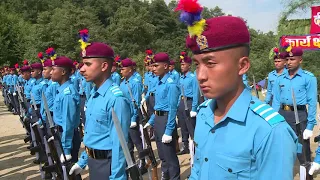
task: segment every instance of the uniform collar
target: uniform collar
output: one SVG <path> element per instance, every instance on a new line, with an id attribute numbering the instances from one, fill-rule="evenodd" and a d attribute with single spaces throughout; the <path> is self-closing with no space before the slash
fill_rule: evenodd
<path id="1" fill-rule="evenodd" d="M 69 80 L 67 81 L 60 86 L 57 90 L 59 92 L 63 91 L 63 90 L 71 84 L 71 81 Z"/>
<path id="2" fill-rule="evenodd" d="M 42 77 L 38 79 L 37 79 L 35 83 L 38 84 L 43 80 L 43 77 Z"/>
<path id="3" fill-rule="evenodd" d="M 137 78 L 133 75 L 131 75 L 129 79 L 125 81 L 128 82 L 132 82 L 134 78 Z"/>
<path id="4" fill-rule="evenodd" d="M 297 72 L 293 77 L 298 76 L 296 75 L 301 76 L 302 76 L 303 72 L 302 68 L 299 68 Z M 290 74 L 289 76 L 289 72 L 288 69 L 285 73 L 286 78 L 291 79 Z"/>
<path id="5" fill-rule="evenodd" d="M 105 95 L 107 91 L 110 87 L 112 84 L 113 82 L 110 78 L 106 80 L 99 88 L 100 89 L 96 89 L 96 85 L 94 88 L 95 92 L 102 96 L 106 96 Z"/>
<path id="6" fill-rule="evenodd" d="M 163 78 L 158 82 L 161 83 L 159 82 L 164 83 L 165 83 L 170 76 L 170 74 L 168 73 L 166 74 L 165 74 Z"/>
<path id="7" fill-rule="evenodd" d="M 229 118 L 235 121 L 241 122 L 245 122 L 247 116 L 247 112 L 249 108 L 252 97 L 250 92 L 246 89 L 243 90 L 243 91 L 231 107 L 225 116 L 219 123 L 223 122 L 224 121 L 228 118 Z M 213 113 L 216 105 L 216 101 L 214 100 L 213 99 L 210 105 L 211 110 Z M 210 124 L 213 124 L 213 119 L 207 118 L 206 121 Z M 210 122 L 207 121 L 212 121 Z"/>
<path id="8" fill-rule="evenodd" d="M 183 78 L 189 77 L 189 76 L 191 72 L 189 70 L 185 75 L 183 74 L 180 76 Z"/>
<path id="9" fill-rule="evenodd" d="M 288 71 L 285 67 L 280 75 L 278 75 L 278 74 L 276 70 L 272 71 L 272 72 L 275 76 L 280 76 L 285 75 Z"/>

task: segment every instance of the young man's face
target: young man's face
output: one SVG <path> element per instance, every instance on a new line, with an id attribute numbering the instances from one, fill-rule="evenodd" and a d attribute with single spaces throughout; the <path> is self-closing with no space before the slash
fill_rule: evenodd
<path id="1" fill-rule="evenodd" d="M 122 67 L 120 72 L 121 72 L 122 77 L 127 78 L 128 78 L 132 75 L 132 71 L 133 71 L 132 67 Z"/>
<path id="2" fill-rule="evenodd" d="M 52 81 L 57 82 L 61 82 L 63 77 L 64 69 L 62 67 L 58 67 L 54 66 L 50 72 L 51 77 Z"/>
<path id="3" fill-rule="evenodd" d="M 41 76 L 42 72 L 42 70 L 38 69 L 32 69 L 31 71 L 31 75 L 33 78 L 37 78 L 37 77 Z"/>
<path id="4" fill-rule="evenodd" d="M 43 67 L 43 69 L 42 73 L 44 78 L 46 79 L 50 79 L 51 75 L 50 75 L 52 68 L 53 67 Z"/>
<path id="5" fill-rule="evenodd" d="M 83 61 L 84 65 L 81 67 L 80 71 L 86 80 L 87 81 L 94 81 L 101 78 L 101 76 L 105 74 L 106 73 L 111 73 L 111 66 L 109 70 L 109 67 L 108 62 L 100 58 L 91 58 L 87 59 L 83 59 Z"/>
<path id="6" fill-rule="evenodd" d="M 189 63 L 181 62 L 181 72 L 183 73 L 187 73 L 190 69 L 190 64 Z"/>
<path id="7" fill-rule="evenodd" d="M 169 67 L 168 63 L 158 62 L 159 63 L 154 63 L 153 66 L 153 73 L 157 76 L 161 76 L 165 75 L 167 69 L 169 69 Z"/>
<path id="8" fill-rule="evenodd" d="M 284 68 L 285 66 L 287 61 L 285 60 L 287 59 L 275 59 L 274 62 L 275 68 L 276 70 L 280 70 Z"/>
<path id="9" fill-rule="evenodd" d="M 292 71 L 293 71 L 297 70 L 300 66 L 300 65 L 302 62 L 303 61 L 301 56 L 296 56 L 292 57 L 288 57 L 287 60 L 287 68 Z"/>
<path id="10" fill-rule="evenodd" d="M 169 71 L 171 71 L 176 67 L 174 65 L 169 65 Z"/>
<path id="11" fill-rule="evenodd" d="M 250 63 L 247 57 L 242 56 L 240 49 L 236 48 L 231 49 L 194 55 L 193 57 L 196 67 L 196 72 L 200 87 L 204 95 L 205 96 L 210 99 L 223 97 L 230 92 L 243 85 L 242 79 L 242 75 L 246 73 L 250 66 Z"/>
<path id="12" fill-rule="evenodd" d="M 22 75 L 23 79 L 28 80 L 31 78 L 31 71 L 24 71 L 26 72 L 22 72 Z"/>

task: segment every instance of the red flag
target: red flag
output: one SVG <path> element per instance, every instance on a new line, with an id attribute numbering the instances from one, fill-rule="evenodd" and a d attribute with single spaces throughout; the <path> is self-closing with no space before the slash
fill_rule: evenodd
<path id="1" fill-rule="evenodd" d="M 315 7 L 311 7 L 311 13 L 312 11 L 311 20 L 311 24 L 310 33 L 312 34 L 316 34 L 320 33 L 320 6 L 313 6 Z"/>

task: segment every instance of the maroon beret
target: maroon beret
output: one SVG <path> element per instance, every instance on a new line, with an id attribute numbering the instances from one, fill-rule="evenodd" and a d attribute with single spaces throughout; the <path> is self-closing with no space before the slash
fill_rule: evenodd
<path id="1" fill-rule="evenodd" d="M 83 63 L 79 63 L 78 68 L 79 70 L 84 64 Z"/>
<path id="2" fill-rule="evenodd" d="M 175 65 L 175 64 L 174 60 L 170 60 L 169 66 L 170 65 Z"/>
<path id="3" fill-rule="evenodd" d="M 184 56 L 180 56 L 180 63 L 187 63 L 192 64 L 192 59 L 190 57 L 186 56 L 182 57 Z"/>
<path id="4" fill-rule="evenodd" d="M 129 58 L 125 58 L 127 59 L 121 60 L 120 66 L 123 67 L 128 67 L 133 66 L 133 61 Z"/>
<path id="5" fill-rule="evenodd" d="M 42 69 L 43 67 L 41 63 L 37 62 L 32 64 L 31 65 L 31 69 Z"/>
<path id="6" fill-rule="evenodd" d="M 54 61 L 54 66 L 63 67 L 72 68 L 74 67 L 73 62 L 72 60 L 67 57 L 64 56 L 61 56 L 57 57 Z"/>
<path id="7" fill-rule="evenodd" d="M 302 56 L 303 54 L 303 50 L 301 48 L 293 47 L 289 53 L 288 52 L 286 57 L 287 57 Z"/>
<path id="8" fill-rule="evenodd" d="M 51 59 L 48 59 L 43 62 L 43 67 L 52 67 L 52 63 L 53 64 Z"/>
<path id="9" fill-rule="evenodd" d="M 20 68 L 21 73 L 22 72 L 30 71 L 31 69 L 31 67 L 27 65 L 26 65 Z"/>
<path id="10" fill-rule="evenodd" d="M 15 67 L 11 67 L 10 69 L 11 71 L 15 71 L 16 70 Z"/>
<path id="11" fill-rule="evenodd" d="M 113 60 L 114 56 L 114 52 L 112 48 L 108 45 L 104 43 L 98 42 L 94 42 L 92 43 L 86 47 L 86 49 L 82 51 L 82 57 L 83 59 L 90 58 L 105 58 Z"/>
<path id="12" fill-rule="evenodd" d="M 194 54 L 199 54 L 209 52 L 222 50 L 236 47 L 245 46 L 249 46 L 250 40 L 250 35 L 247 27 L 245 23 L 241 18 L 230 16 L 222 16 L 218 17 L 211 18 L 206 20 L 206 25 L 204 30 L 200 36 L 196 36 L 192 37 L 188 36 L 186 39 L 186 44 L 187 48 L 191 49 Z"/>
<path id="13" fill-rule="evenodd" d="M 170 60 L 170 59 L 167 53 L 162 52 L 155 54 L 155 55 L 153 59 L 153 63 L 162 62 L 168 62 L 169 64 Z"/>

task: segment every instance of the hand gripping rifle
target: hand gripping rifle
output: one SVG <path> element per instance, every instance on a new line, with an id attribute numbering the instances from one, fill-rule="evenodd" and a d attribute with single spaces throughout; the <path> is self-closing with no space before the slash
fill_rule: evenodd
<path id="1" fill-rule="evenodd" d="M 113 108 L 112 109 L 112 119 L 114 123 L 115 128 L 118 135 L 119 140 L 128 166 L 127 169 L 127 170 L 129 173 L 132 180 L 142 180 L 142 176 L 141 176 L 138 168 L 136 164 L 133 163 L 129 150 L 128 146 L 126 141 L 121 127 L 120 122 Z"/>
<path id="2" fill-rule="evenodd" d="M 50 151 L 52 155 L 51 156 L 55 163 L 51 165 L 44 167 L 50 172 L 55 172 L 57 175 L 59 179 L 68 180 L 73 180 L 75 179 L 75 175 L 69 175 L 69 171 L 73 165 L 70 161 L 65 161 L 63 164 L 60 160 L 60 158 L 54 142 L 54 139 L 56 139 L 60 147 L 63 156 L 65 160 L 66 160 L 66 157 L 61 143 L 61 139 L 59 134 L 56 128 L 55 128 L 53 120 L 49 109 L 48 106 L 47 100 L 44 94 L 45 93 L 42 93 L 42 97 L 47 118 L 49 124 L 49 128 L 52 135 L 52 137 L 47 137 L 47 140 Z"/>
<path id="3" fill-rule="evenodd" d="M 300 122 L 298 114 L 296 101 L 295 96 L 293 89 L 291 89 L 292 95 L 293 105 L 294 109 L 294 113 L 296 124 L 296 130 L 299 142 L 302 143 L 302 150 L 303 156 L 305 161 L 304 164 L 301 164 L 302 167 L 300 169 L 300 179 L 307 180 L 313 180 L 313 176 L 308 173 L 310 169 L 311 165 L 311 162 L 307 162 L 307 157 L 311 155 L 306 151 L 307 146 L 308 146 L 307 142 L 308 141 L 303 139 L 303 134 L 300 126 Z M 302 176 L 304 177 L 301 177 Z"/>
<path id="4" fill-rule="evenodd" d="M 152 170 L 152 180 L 158 180 L 157 165 L 158 165 L 152 148 L 151 142 L 147 129 L 142 128 L 144 140 L 146 144 L 146 148 L 141 152 L 140 151 L 139 156 L 140 158 L 145 157 L 147 156 L 149 160 L 148 161 L 145 168 L 150 169 L 148 168 L 151 164 Z M 146 111 L 143 106 L 142 104 L 141 106 L 141 110 L 138 106 L 137 103 L 133 97 L 131 89 L 128 83 L 127 85 L 130 96 L 138 113 L 140 121 L 143 126 L 146 124 L 149 119 L 149 117 Z"/>

